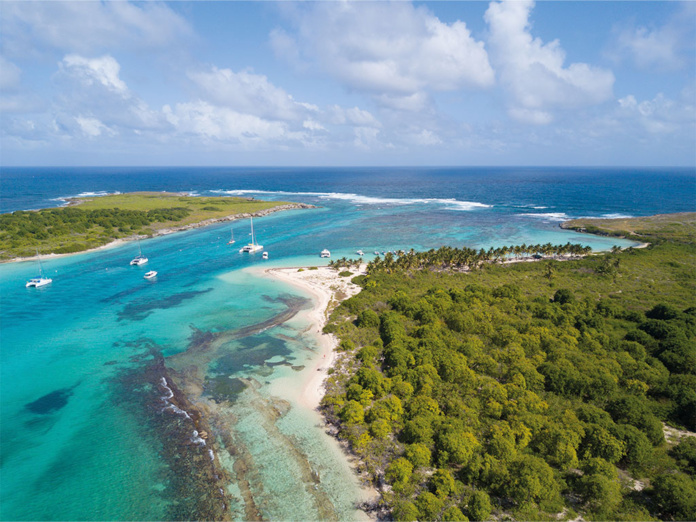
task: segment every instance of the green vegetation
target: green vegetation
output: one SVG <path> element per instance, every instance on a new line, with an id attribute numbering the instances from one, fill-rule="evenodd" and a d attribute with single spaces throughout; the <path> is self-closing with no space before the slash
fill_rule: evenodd
<path id="1" fill-rule="evenodd" d="M 322 406 L 328 421 L 335 423 L 376 483 L 387 483 L 381 498 L 397 520 L 485 520 L 491 517 L 531 520 L 583 518 L 605 520 L 696 520 L 696 439 L 685 434 L 680 442 L 667 443 L 662 424 L 696 432 L 696 235 L 688 223 L 661 233 L 658 225 L 652 229 L 651 247 L 576 258 L 577 246 L 508 249 L 508 255 L 557 256 L 534 263 L 497 264 L 495 252 L 449 249 L 384 257 L 368 264 L 368 275 L 353 278 L 364 290 L 336 308 L 325 330 L 339 335 L 341 356 L 330 378 Z"/>
<path id="2" fill-rule="evenodd" d="M 567 221 L 561 224 L 562 228 L 570 229 L 604 235 L 628 237 L 636 240 L 654 242 L 658 241 L 691 242 L 696 234 L 696 213 L 676 213 L 648 217 L 615 219 L 579 219 Z"/>
<path id="3" fill-rule="evenodd" d="M 170 193 L 131 193 L 92 198 L 82 198 L 74 200 L 79 204 L 67 207 L 34 211 L 21 211 L 0 215 L 0 259 L 34 256 L 37 248 L 41 254 L 79 252 L 104 245 L 116 239 L 137 236 L 149 236 L 164 228 L 175 228 L 238 214 L 259 212 L 283 205 L 288 203 L 251 200 L 244 198 L 215 197 L 209 198 L 184 196 Z"/>

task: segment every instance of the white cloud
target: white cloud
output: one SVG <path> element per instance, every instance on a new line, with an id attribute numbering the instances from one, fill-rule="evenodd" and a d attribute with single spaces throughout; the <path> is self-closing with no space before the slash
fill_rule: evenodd
<path id="1" fill-rule="evenodd" d="M 33 112 L 39 109 L 44 105 L 36 95 L 33 90 L 22 85 L 22 71 L 18 66 L 6 59 L 0 54 L 0 112 L 5 113 L 20 113 Z"/>
<path id="2" fill-rule="evenodd" d="M 21 70 L 13 63 L 7 60 L 0 54 L 0 92 L 7 92 L 11 91 L 14 92 L 19 88 L 21 76 Z"/>
<path id="3" fill-rule="evenodd" d="M 241 113 L 231 109 L 217 106 L 202 101 L 187 103 L 180 103 L 173 108 L 167 105 L 163 109 L 166 118 L 175 128 L 177 132 L 182 134 L 226 141 L 236 141 L 248 144 L 261 141 L 277 140 L 284 138 L 293 137 L 287 133 L 287 125 L 282 122 L 265 120 L 255 115 Z"/>
<path id="4" fill-rule="evenodd" d="M 681 69 L 690 62 L 693 66 L 693 59 L 696 36 L 696 4 L 692 2 L 683 2 L 677 11 L 661 25 L 652 24 L 648 27 L 629 22 L 618 24 L 613 29 L 614 39 L 607 52 L 608 56 L 616 61 L 623 59 L 629 59 L 640 69 L 651 71 L 672 71 Z"/>
<path id="5" fill-rule="evenodd" d="M 302 126 L 306 129 L 312 131 L 326 131 L 325 127 L 318 122 L 312 119 L 308 119 L 303 122 Z"/>
<path id="6" fill-rule="evenodd" d="M 120 67 L 119 63 L 112 57 L 107 55 L 99 58 L 89 59 L 75 54 L 71 54 L 64 57 L 59 67 L 69 69 L 69 74 L 81 80 L 83 84 L 90 86 L 95 82 L 116 93 L 123 94 L 127 92 L 126 84 L 119 78 Z"/>
<path id="7" fill-rule="evenodd" d="M 650 134 L 658 135 L 663 134 L 682 134 L 696 138 L 696 101 L 693 88 L 683 90 L 680 100 L 672 100 L 659 93 L 651 100 L 638 101 L 634 95 L 628 95 L 618 100 L 618 109 L 615 116 L 623 123 L 625 128 L 630 129 L 637 124 Z"/>
<path id="8" fill-rule="evenodd" d="M 331 123 L 339 125 L 345 125 L 345 124 L 363 127 L 378 127 L 381 125 L 370 112 L 362 110 L 356 107 L 346 109 L 334 104 L 329 110 Z"/>
<path id="9" fill-rule="evenodd" d="M 629 56 L 639 68 L 665 70 L 681 68 L 683 63 L 677 52 L 679 41 L 679 35 L 667 27 L 650 30 L 645 27 L 626 28 L 618 35 L 617 42 L 618 52 L 623 55 Z"/>
<path id="10" fill-rule="evenodd" d="M 95 118 L 79 116 L 75 118 L 75 120 L 84 134 L 89 137 L 96 137 L 100 136 L 104 132 L 113 135 L 114 133 L 106 126 L 102 122 Z"/>
<path id="11" fill-rule="evenodd" d="M 3 35 L 3 50 L 10 55 L 26 56 L 52 49 L 64 52 L 92 53 L 114 48 L 145 49 L 166 49 L 188 39 L 192 33 L 188 23 L 180 16 L 163 3 L 149 2 L 137 5 L 126 2 L 11 2 L 3 1 L 2 6 L 1 28 Z"/>
<path id="12" fill-rule="evenodd" d="M 540 124 L 550 123 L 553 118 L 552 109 L 598 104 L 611 98 L 614 79 L 613 72 L 581 63 L 573 63 L 564 68 L 565 54 L 558 40 L 544 44 L 539 38 L 533 38 L 530 32 L 529 15 L 535 3 L 529 0 L 503 2 L 492 2 L 484 15 L 490 30 L 489 42 L 492 61 L 499 71 L 502 83 L 511 97 L 510 115 L 518 120 Z"/>
<path id="13" fill-rule="evenodd" d="M 417 8 L 406 2 L 381 3 L 319 2 L 304 6 L 296 12 L 297 30 L 295 40 L 286 32 L 275 30 L 270 39 L 277 50 L 281 44 L 291 45 L 293 57 L 302 53 L 302 58 L 315 63 L 338 79 L 348 88 L 369 93 L 381 104 L 404 110 L 420 110 L 427 106 L 427 92 L 490 87 L 494 82 L 494 75 L 483 43 L 475 40 L 464 22 L 444 23 L 424 8 Z"/>
<path id="14" fill-rule="evenodd" d="M 298 103 L 285 91 L 269 82 L 266 76 L 254 74 L 247 71 L 236 73 L 229 69 L 220 69 L 213 67 L 210 71 L 190 73 L 189 76 L 200 89 L 203 97 L 212 103 L 245 113 L 251 114 L 266 118 L 285 120 L 295 120 L 310 112 L 316 111 L 316 107 L 309 104 Z"/>
<path id="15" fill-rule="evenodd" d="M 74 54 L 69 54 L 59 64 L 59 70 L 53 78 L 57 89 L 54 99 L 54 111 L 69 114 L 79 114 L 99 120 L 112 129 L 118 128 L 148 130 L 162 130 L 166 122 L 162 115 L 149 107 L 147 103 L 132 92 L 120 77 L 120 63 L 110 55 L 94 58 L 88 58 Z"/>

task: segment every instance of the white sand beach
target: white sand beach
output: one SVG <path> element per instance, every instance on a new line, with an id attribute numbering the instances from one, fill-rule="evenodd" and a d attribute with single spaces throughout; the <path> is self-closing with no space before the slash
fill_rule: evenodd
<path id="1" fill-rule="evenodd" d="M 341 277 L 338 270 L 328 267 L 319 267 L 315 269 L 292 267 L 294 268 L 274 268 L 263 270 L 264 275 L 275 278 L 298 288 L 312 296 L 315 305 L 310 309 L 300 314 L 305 314 L 304 319 L 311 325 L 312 333 L 316 335 L 318 347 L 317 355 L 307 370 L 307 379 L 303 384 L 298 400 L 301 405 L 314 409 L 318 408 L 324 393 L 323 385 L 328 375 L 329 368 L 333 365 L 337 340 L 334 335 L 321 333 L 332 310 L 342 300 L 351 297 L 360 291 L 360 287 L 350 282 L 353 277 L 364 274 L 367 265 L 363 263 L 358 270 L 351 269 L 354 275 L 347 277 Z"/>

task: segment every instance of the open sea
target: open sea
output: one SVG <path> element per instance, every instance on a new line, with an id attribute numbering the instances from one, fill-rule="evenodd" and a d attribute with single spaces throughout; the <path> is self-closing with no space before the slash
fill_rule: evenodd
<path id="1" fill-rule="evenodd" d="M 282 283 L 256 276 L 248 267 L 325 265 L 318 252 L 327 247 L 335 257 L 356 257 L 355 251 L 424 250 L 444 245 L 483 248 L 526 243 L 581 243 L 599 251 L 631 242 L 585 235 L 559 229 L 559 223 L 570 218 L 638 216 L 696 210 L 696 173 L 695 169 L 435 168 L 1 168 L 0 173 L 0 210 L 4 212 L 62 206 L 66 197 L 138 191 L 177 191 L 200 195 L 237 195 L 314 204 L 322 208 L 281 212 L 255 220 L 255 233 L 271 259 L 237 253 L 250 234 L 248 221 L 225 223 L 142 241 L 141 248 L 150 261 L 141 268 L 128 263 L 139 252 L 135 242 L 96 252 L 43 260 L 43 269 L 54 283 L 38 290 L 23 286 L 38 270 L 34 261 L 0 265 L 0 520 L 176 520 L 212 518 L 226 512 L 232 519 L 344 520 L 365 518 L 355 507 L 361 496 L 358 482 L 336 442 L 324 433 L 319 415 L 296 405 L 299 383 L 305 380 L 317 346 L 297 312 L 312 306 L 309 297 Z M 158 270 L 156 282 L 143 279 L 146 270 Z M 231 228 L 238 243 L 227 246 Z"/>

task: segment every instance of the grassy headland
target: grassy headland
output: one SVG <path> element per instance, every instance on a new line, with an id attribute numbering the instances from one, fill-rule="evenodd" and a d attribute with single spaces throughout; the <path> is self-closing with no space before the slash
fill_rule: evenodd
<path id="1" fill-rule="evenodd" d="M 603 231 L 616 231 L 651 242 L 647 249 L 629 249 L 564 261 L 544 259 L 533 263 L 478 263 L 471 252 L 433 251 L 369 263 L 367 275 L 355 279 L 364 290 L 336 308 L 325 330 L 339 335 L 341 356 L 333 369 L 322 404 L 324 413 L 382 491 L 382 506 L 397 520 L 571 520 L 580 515 L 587 520 L 696 520 L 696 339 L 696 236 L 692 216 L 681 215 L 602 222 Z M 471 254 L 466 273 L 442 261 L 465 258 Z"/>
<path id="2" fill-rule="evenodd" d="M 89 250 L 103 246 L 116 240 L 153 236 L 221 221 L 263 215 L 280 210 L 296 208 L 311 208 L 307 205 L 274 201 L 263 201 L 246 198 L 216 197 L 193 197 L 175 193 L 153 192 L 142 192 L 85 198 L 75 198 L 65 207 L 32 211 L 20 211 L 0 215 L 0 261 L 34 256 L 38 248 L 40 254 L 66 254 Z"/>
<path id="3" fill-rule="evenodd" d="M 653 242 L 660 241 L 693 242 L 696 237 L 696 212 L 690 213 L 680 213 L 657 215 L 646 217 L 611 219 L 596 219 L 590 218 L 570 220 L 562 223 L 561 228 L 602 235 L 628 238 L 640 241 Z"/>

